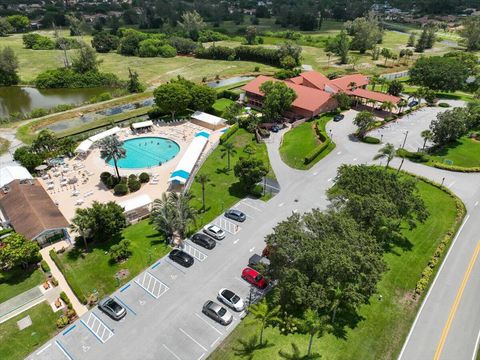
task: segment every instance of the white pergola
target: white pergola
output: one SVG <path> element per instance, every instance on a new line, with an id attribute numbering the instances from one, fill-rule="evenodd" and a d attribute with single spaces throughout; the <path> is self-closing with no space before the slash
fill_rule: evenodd
<path id="1" fill-rule="evenodd" d="M 132 126 L 134 129 L 138 129 L 142 128 L 149 127 L 153 126 L 153 122 L 150 120 L 147 121 L 139 122 L 132 124 Z"/>
<path id="2" fill-rule="evenodd" d="M 105 138 L 109 136 L 114 135 L 121 131 L 122 129 L 117 126 L 115 127 L 107 130 L 98 134 L 94 135 L 90 137 L 86 140 L 82 141 L 79 145 L 75 150 L 75 153 L 82 154 L 84 154 L 88 152 L 95 142 L 96 142 Z"/>

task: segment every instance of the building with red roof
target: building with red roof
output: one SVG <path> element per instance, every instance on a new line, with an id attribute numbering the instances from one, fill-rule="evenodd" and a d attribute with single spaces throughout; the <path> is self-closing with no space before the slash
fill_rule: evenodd
<path id="1" fill-rule="evenodd" d="M 246 92 L 246 94 L 249 106 L 258 109 L 262 108 L 264 95 L 260 90 L 260 86 L 267 81 L 282 81 L 290 88 L 295 91 L 297 96 L 291 107 L 284 115 L 286 117 L 291 120 L 295 120 L 305 118 L 309 119 L 326 112 L 334 110 L 338 105 L 333 94 L 344 93 L 352 97 L 355 102 L 368 103 L 374 104 L 389 101 L 396 105 L 401 98 L 365 89 L 369 82 L 367 77 L 361 74 L 348 75 L 331 80 L 322 74 L 315 71 L 308 71 L 300 74 L 296 77 L 284 80 L 278 80 L 272 77 L 261 75 L 241 88 Z"/>

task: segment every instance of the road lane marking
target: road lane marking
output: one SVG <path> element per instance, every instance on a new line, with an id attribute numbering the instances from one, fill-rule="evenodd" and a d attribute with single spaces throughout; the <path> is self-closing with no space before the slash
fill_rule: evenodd
<path id="1" fill-rule="evenodd" d="M 474 207 L 478 206 L 479 202 L 480 201 L 476 201 L 474 205 Z"/>
<path id="2" fill-rule="evenodd" d="M 434 360 L 438 360 L 442 353 L 445 343 L 447 337 L 452 323 L 455 316 L 460 302 L 464 292 L 465 288 L 477 259 L 480 252 L 480 241 L 478 241 L 473 254 L 470 260 L 466 271 L 463 278 L 459 289 L 457 292 L 454 302 L 452 306 L 446 323 L 444 327 L 434 356 Z"/>
<path id="3" fill-rule="evenodd" d="M 212 349 L 214 346 L 218 341 L 218 339 L 219 341 L 221 337 L 219 336 L 210 346 Z"/>
<path id="4" fill-rule="evenodd" d="M 453 181 L 448 187 L 449 188 L 451 188 L 456 182 L 457 181 Z"/>
<path id="5" fill-rule="evenodd" d="M 423 310 L 424 307 L 435 285 L 438 278 L 441 273 L 444 266 L 459 236 L 470 217 L 470 215 L 468 214 L 459 229 L 454 239 L 451 244 L 447 253 L 441 264 L 439 269 L 424 299 L 412 325 L 409 332 L 407 337 L 404 343 L 401 351 L 397 360 L 401 360 L 414 330 Z"/>
<path id="6" fill-rule="evenodd" d="M 190 335 L 187 333 L 181 328 L 178 329 L 186 336 L 194 342 L 205 351 L 208 351 L 207 348 L 206 348 L 202 345 Z"/>
<path id="7" fill-rule="evenodd" d="M 218 334 L 223 335 L 223 333 L 219 331 L 219 330 L 209 323 L 202 317 L 196 313 L 195 314 L 196 316 L 204 322 L 210 327 L 218 333 Z"/>
<path id="8" fill-rule="evenodd" d="M 201 360 L 205 355 L 205 353 L 202 353 L 197 360 Z"/>
<path id="9" fill-rule="evenodd" d="M 241 240 L 239 239 L 237 239 L 232 243 L 236 244 Z"/>
<path id="10" fill-rule="evenodd" d="M 330 178 L 326 181 L 329 182 L 333 179 L 331 178 Z"/>
<path id="11" fill-rule="evenodd" d="M 253 247 L 249 249 L 249 252 L 253 252 L 255 249 L 255 247 Z"/>
<path id="12" fill-rule="evenodd" d="M 338 150 L 337 155 L 339 155 L 343 152 L 339 151 Z"/>
<path id="13" fill-rule="evenodd" d="M 258 208 L 254 206 L 247 203 L 247 202 L 243 202 L 241 203 L 252 208 L 260 212 L 261 212 L 261 209 Z"/>
<path id="14" fill-rule="evenodd" d="M 284 206 L 284 203 L 283 202 L 279 204 L 278 207 L 280 207 Z"/>
<path id="15" fill-rule="evenodd" d="M 164 344 L 162 344 L 165 349 L 178 360 L 183 360 L 171 350 Z"/>
<path id="16" fill-rule="evenodd" d="M 52 343 L 49 343 L 49 344 L 37 352 L 36 355 L 39 355 L 49 348 L 51 347 Z"/>
<path id="17" fill-rule="evenodd" d="M 74 360 L 72 356 L 68 353 L 64 346 L 57 340 L 55 340 L 55 343 L 57 346 L 66 357 L 70 360 Z"/>
<path id="18" fill-rule="evenodd" d="M 474 350 L 472 357 L 472 360 L 475 360 L 477 357 L 478 348 L 480 341 L 480 330 L 479 330 L 476 340 Z"/>

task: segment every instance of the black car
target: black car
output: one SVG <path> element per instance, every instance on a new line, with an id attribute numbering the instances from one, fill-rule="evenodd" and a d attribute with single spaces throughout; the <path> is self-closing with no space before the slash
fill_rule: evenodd
<path id="1" fill-rule="evenodd" d="M 414 100 L 412 101 L 408 104 L 409 107 L 413 107 L 418 105 L 419 103 L 418 101 Z"/>
<path id="2" fill-rule="evenodd" d="M 216 245 L 216 241 L 214 240 L 210 237 L 205 234 L 201 233 L 195 233 L 190 239 L 192 242 L 198 245 L 210 250 L 213 249 Z"/>
<path id="3" fill-rule="evenodd" d="M 333 120 L 334 122 L 338 122 L 344 119 L 345 116 L 342 114 L 338 114 L 334 116 Z"/>
<path id="4" fill-rule="evenodd" d="M 193 265 L 194 261 L 194 258 L 185 252 L 176 248 L 169 253 L 169 258 L 173 261 L 185 267 L 189 267 Z"/>
<path id="5" fill-rule="evenodd" d="M 108 315 L 108 316 L 117 321 L 123 318 L 126 314 L 126 309 L 113 299 L 109 297 L 106 297 L 100 301 L 98 305 L 99 309 Z"/>
<path id="6" fill-rule="evenodd" d="M 240 222 L 244 222 L 246 219 L 246 215 L 242 212 L 238 210 L 234 209 L 230 209 L 225 212 L 224 216 L 230 219 Z"/>
<path id="7" fill-rule="evenodd" d="M 271 131 L 274 133 L 278 133 L 280 129 L 281 128 L 277 125 L 273 125 L 271 128 Z"/>

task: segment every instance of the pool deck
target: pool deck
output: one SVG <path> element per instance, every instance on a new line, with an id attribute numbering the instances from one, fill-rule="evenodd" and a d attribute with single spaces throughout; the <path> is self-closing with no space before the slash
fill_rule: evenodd
<path id="1" fill-rule="evenodd" d="M 83 160 L 77 158 L 66 160 L 67 170 L 51 169 L 47 172 L 51 179 L 38 178 L 42 184 L 67 220 L 71 220 L 75 214 L 76 209 L 89 207 L 95 200 L 102 203 L 111 201 L 120 202 L 145 194 L 149 195 L 153 201 L 169 189 L 168 179 L 178 163 L 185 153 L 186 149 L 197 132 L 207 130 L 202 127 L 188 122 L 178 124 L 158 126 L 154 126 L 152 131 L 141 134 L 132 135 L 128 128 L 118 134 L 121 141 L 133 138 L 157 136 L 173 140 L 180 146 L 180 150 L 176 157 L 160 166 L 141 169 L 119 169 L 121 176 L 127 176 L 131 174 L 138 174 L 145 172 L 156 175 L 158 181 L 154 183 L 150 182 L 142 185 L 141 189 L 133 193 L 122 196 L 116 196 L 100 182 L 100 174 L 106 170 L 115 175 L 115 168 L 107 164 L 100 156 L 100 150 L 96 148 Z M 211 133 L 209 140 L 203 153 L 208 152 L 210 148 L 215 145 L 222 134 L 220 130 Z M 76 184 L 61 185 L 62 179 L 67 179 L 75 176 L 78 180 Z"/>

